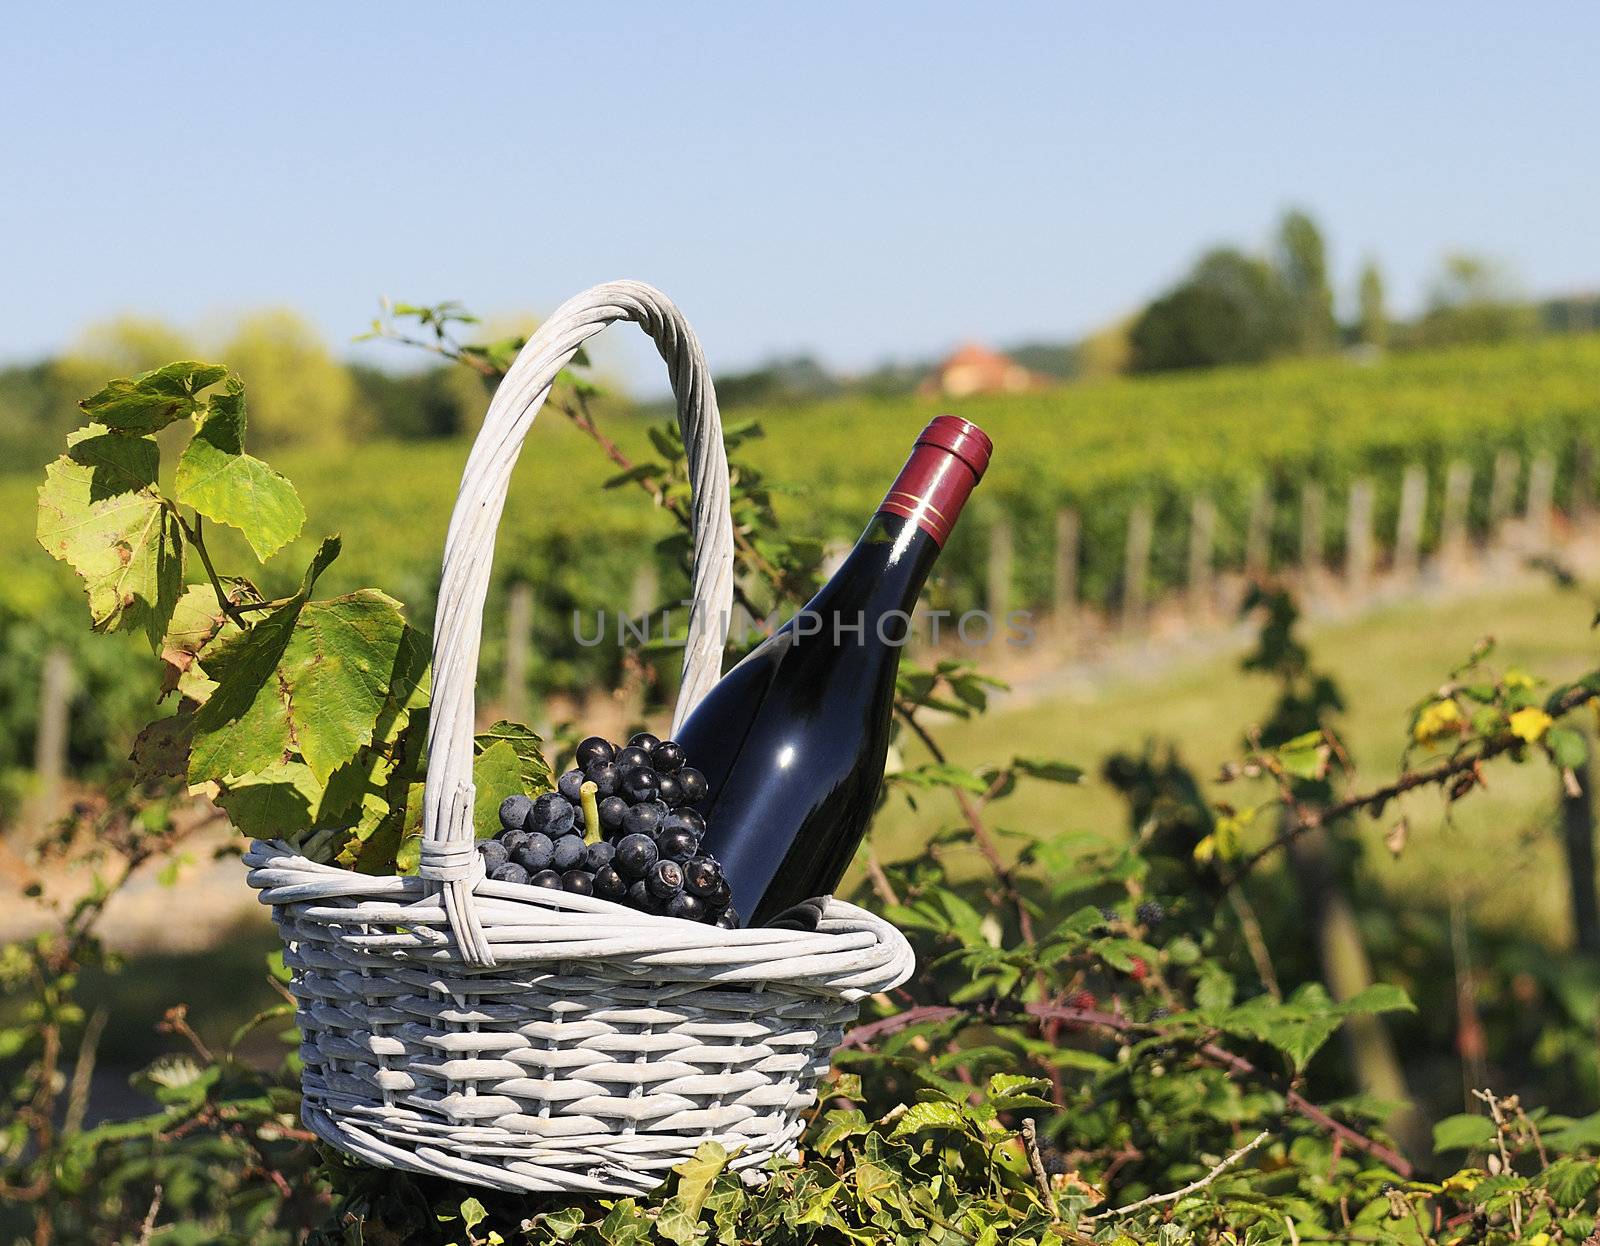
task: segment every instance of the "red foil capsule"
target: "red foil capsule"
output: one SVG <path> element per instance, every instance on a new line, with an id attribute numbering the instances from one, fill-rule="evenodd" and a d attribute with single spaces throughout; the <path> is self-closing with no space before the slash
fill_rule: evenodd
<path id="1" fill-rule="evenodd" d="M 954 416 L 944 414 L 935 418 L 919 436 L 911 454 L 878 510 L 912 519 L 943 548 L 967 498 L 986 471 L 993 450 L 990 438 L 973 422 Z"/>

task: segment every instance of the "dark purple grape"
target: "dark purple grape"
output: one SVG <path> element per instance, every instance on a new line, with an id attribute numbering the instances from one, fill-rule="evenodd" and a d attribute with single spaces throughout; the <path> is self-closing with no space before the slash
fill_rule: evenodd
<path id="1" fill-rule="evenodd" d="M 581 868 L 594 872 L 611 863 L 616 851 L 615 844 L 603 840 L 587 844 Z"/>
<path id="2" fill-rule="evenodd" d="M 562 875 L 552 869 L 545 869 L 532 875 L 529 881 L 533 886 L 555 890 L 563 890 L 563 884 Z"/>
<path id="3" fill-rule="evenodd" d="M 686 829 L 679 828 L 665 831 L 657 835 L 655 840 L 658 851 L 661 857 L 680 864 L 688 862 L 695 854 L 697 843 L 695 836 Z"/>
<path id="4" fill-rule="evenodd" d="M 628 893 L 628 883 L 616 869 L 609 865 L 604 865 L 594 872 L 594 891 L 596 895 L 609 900 L 622 900 Z"/>
<path id="5" fill-rule="evenodd" d="M 609 761 L 595 763 L 586 767 L 584 772 L 587 780 L 596 783 L 598 800 L 618 794 L 619 775 L 617 767 Z"/>
<path id="6" fill-rule="evenodd" d="M 585 779 L 582 769 L 573 769 L 562 774 L 557 784 L 557 791 L 572 804 L 577 805 L 581 800 L 581 786 Z"/>
<path id="7" fill-rule="evenodd" d="M 517 848 L 527 842 L 528 833 L 520 829 L 502 831 L 495 839 L 506 848 L 508 855 L 514 854 Z"/>
<path id="8" fill-rule="evenodd" d="M 529 880 L 529 872 L 521 866 L 513 862 L 507 862 L 491 872 L 489 877 L 495 881 L 517 884 L 526 884 Z"/>
<path id="9" fill-rule="evenodd" d="M 623 826 L 625 816 L 630 807 L 626 800 L 619 796 L 610 796 L 599 802 L 598 813 L 602 829 L 615 830 Z"/>
<path id="10" fill-rule="evenodd" d="M 624 795 L 636 804 L 655 799 L 658 795 L 661 776 L 648 767 L 636 767 L 623 772 L 621 779 L 621 787 Z"/>
<path id="11" fill-rule="evenodd" d="M 682 891 L 684 880 L 682 865 L 673 860 L 660 860 L 646 876 L 645 881 L 650 894 L 660 900 L 666 900 Z"/>
<path id="12" fill-rule="evenodd" d="M 594 895 L 594 884 L 593 875 L 587 871 L 579 869 L 569 869 L 561 875 L 563 888 L 567 893 L 583 895 Z"/>
<path id="13" fill-rule="evenodd" d="M 697 897 L 686 892 L 680 892 L 669 899 L 665 912 L 669 916 L 697 922 L 705 920 L 707 915 L 705 903 Z"/>
<path id="14" fill-rule="evenodd" d="M 657 771 L 664 774 L 675 774 L 685 762 L 683 747 L 671 740 L 659 741 L 650 751 L 652 764 Z"/>
<path id="15" fill-rule="evenodd" d="M 625 833 L 632 834 L 653 835 L 662 821 L 661 815 L 654 801 L 628 807 L 622 822 L 622 827 Z"/>
<path id="16" fill-rule="evenodd" d="M 725 929 L 738 929 L 741 923 L 741 919 L 736 909 L 729 907 L 716 919 L 715 924 L 719 927 Z"/>
<path id="17" fill-rule="evenodd" d="M 685 827 L 694 833 L 697 839 L 704 836 L 706 829 L 706 820 L 697 810 L 681 808 L 673 811 L 665 821 L 665 825 Z"/>
<path id="18" fill-rule="evenodd" d="M 575 867 L 585 857 L 586 845 L 582 837 L 576 834 L 568 834 L 554 841 L 552 867 L 558 871 L 566 871 Z"/>
<path id="19" fill-rule="evenodd" d="M 629 747 L 639 748 L 649 753 L 661 742 L 659 738 L 648 732 L 640 732 L 631 737 L 628 743 Z"/>
<path id="20" fill-rule="evenodd" d="M 522 841 L 512 854 L 513 859 L 531 873 L 549 868 L 554 858 L 554 841 L 542 832 L 525 833 Z"/>
<path id="21" fill-rule="evenodd" d="M 533 803 L 527 795 L 517 794 L 505 798 L 499 807 L 500 824 L 507 830 L 520 829 L 524 824 Z"/>
<path id="22" fill-rule="evenodd" d="M 505 864 L 510 857 L 505 845 L 495 840 L 486 840 L 477 842 L 477 850 L 483 859 L 486 873 L 492 874 L 494 870 Z"/>
<path id="23" fill-rule="evenodd" d="M 635 767 L 651 768 L 651 761 L 649 752 L 643 748 L 630 746 L 620 750 L 615 759 L 615 764 L 621 773 Z"/>
<path id="24" fill-rule="evenodd" d="M 654 911 L 656 902 L 650 893 L 645 882 L 641 879 L 632 883 L 628 887 L 626 895 L 626 902 L 632 907 L 645 912 Z"/>
<path id="25" fill-rule="evenodd" d="M 716 910 L 721 910 L 729 907 L 731 899 L 731 890 L 726 878 L 719 878 L 708 893 L 702 897 L 706 901 L 709 908 Z"/>
<path id="26" fill-rule="evenodd" d="M 685 867 L 686 889 L 692 894 L 704 898 L 712 894 L 717 884 L 723 880 L 720 866 L 714 859 L 702 856 L 692 857 Z"/>
<path id="27" fill-rule="evenodd" d="M 576 812 L 573 805 L 557 792 L 547 792 L 538 797 L 533 803 L 524 825 L 529 832 L 542 832 L 556 839 L 571 830 L 576 820 Z"/>
<path id="28" fill-rule="evenodd" d="M 682 787 L 685 805 L 696 805 L 705 799 L 709 790 L 707 780 L 702 772 L 692 767 L 686 766 L 677 771 L 677 778 Z"/>
<path id="29" fill-rule="evenodd" d="M 586 770 L 594 763 L 612 761 L 615 755 L 615 747 L 602 737 L 595 736 L 586 738 L 577 747 L 575 757 L 575 767 Z"/>
<path id="30" fill-rule="evenodd" d="M 618 842 L 614 859 L 615 866 L 624 876 L 633 879 L 641 879 L 658 863 L 659 854 L 655 844 L 647 835 L 629 834 Z"/>
<path id="31" fill-rule="evenodd" d="M 674 774 L 660 774 L 658 781 L 659 799 L 670 807 L 675 807 L 683 802 L 682 785 Z"/>

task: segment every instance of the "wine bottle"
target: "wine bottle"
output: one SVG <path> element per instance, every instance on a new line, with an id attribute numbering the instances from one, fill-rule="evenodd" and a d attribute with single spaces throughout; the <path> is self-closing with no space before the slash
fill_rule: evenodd
<path id="1" fill-rule="evenodd" d="M 709 779 L 704 849 L 721 861 L 736 908 L 749 925 L 760 925 L 802 901 L 832 892 L 848 866 L 875 806 L 888 748 L 897 668 L 912 625 L 911 611 L 962 507 L 988 465 L 992 444 L 976 424 L 951 416 L 937 416 L 920 435 L 905 465 L 847 559 L 807 605 L 727 673 L 681 726 L 676 738 Z"/>

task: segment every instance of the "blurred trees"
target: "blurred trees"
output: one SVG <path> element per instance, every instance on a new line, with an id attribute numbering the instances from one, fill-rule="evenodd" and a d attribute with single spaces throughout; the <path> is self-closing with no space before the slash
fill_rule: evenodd
<path id="1" fill-rule="evenodd" d="M 1355 335 L 1360 344 L 1380 350 L 1388 345 L 1390 328 L 1386 306 L 1386 293 L 1382 274 L 1376 262 L 1369 259 L 1364 265 L 1359 279 L 1358 298 L 1358 318 Z"/>
<path id="2" fill-rule="evenodd" d="M 1309 215 L 1299 210 L 1291 210 L 1282 218 L 1277 241 L 1276 272 L 1281 283 L 1289 340 L 1298 353 L 1313 354 L 1329 351 L 1337 345 L 1338 330 L 1334 314 L 1332 290 L 1328 278 L 1325 244 L 1321 232 Z"/>
<path id="3" fill-rule="evenodd" d="M 1129 333 L 1132 371 L 1152 371 L 1258 362 L 1286 351 L 1295 338 L 1289 298 L 1279 273 L 1266 261 L 1227 247 L 1207 251 L 1184 281 L 1148 306 L 1136 319 Z"/>
<path id="4" fill-rule="evenodd" d="M 1422 348 L 1507 341 L 1529 336 L 1538 328 L 1537 310 L 1521 296 L 1514 280 L 1502 267 L 1481 256 L 1458 252 L 1447 256 L 1430 289 L 1426 311 L 1408 331 L 1406 344 Z"/>
<path id="5" fill-rule="evenodd" d="M 217 352 L 243 380 L 249 394 L 250 443 L 259 450 L 290 444 L 336 446 L 372 430 L 358 427 L 359 417 L 367 413 L 356 404 L 357 388 L 347 368 L 332 356 L 313 327 L 294 312 L 279 309 L 253 313 L 240 321 L 232 337 Z"/>

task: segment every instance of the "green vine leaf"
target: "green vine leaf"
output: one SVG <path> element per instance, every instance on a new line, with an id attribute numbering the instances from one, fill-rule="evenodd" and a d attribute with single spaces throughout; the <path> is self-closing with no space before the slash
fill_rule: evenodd
<path id="1" fill-rule="evenodd" d="M 134 434 L 154 433 L 181 418 L 194 415 L 199 409 L 198 393 L 223 379 L 228 371 L 225 366 L 189 361 L 178 361 L 131 378 L 117 378 L 93 395 L 79 402 L 79 406 L 91 420 L 107 428 Z"/>
<path id="2" fill-rule="evenodd" d="M 286 478 L 242 449 L 247 420 L 244 388 L 235 378 L 208 405 L 199 428 L 179 459 L 175 481 L 175 500 L 192 507 L 202 516 L 241 530 L 259 561 L 267 561 L 300 532 L 307 516 L 295 488 Z"/>
<path id="3" fill-rule="evenodd" d="M 49 465 L 39 492 L 38 541 L 51 556 L 70 565 L 85 582 L 93 630 L 101 632 L 141 629 L 158 649 L 181 592 L 184 563 L 182 535 L 178 520 L 155 487 L 160 455 L 154 439 L 111 432 L 102 425 L 91 425 L 70 435 L 68 452 Z"/>

